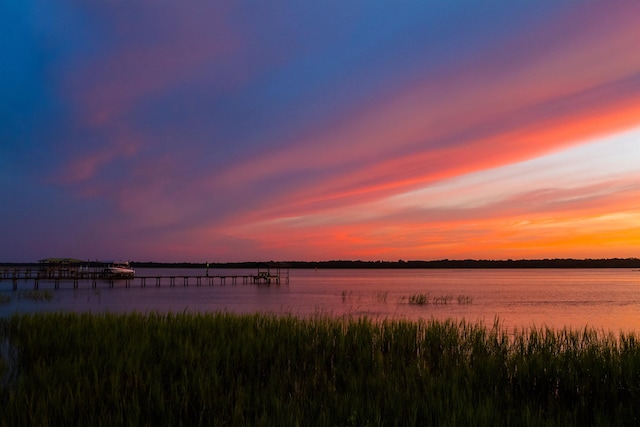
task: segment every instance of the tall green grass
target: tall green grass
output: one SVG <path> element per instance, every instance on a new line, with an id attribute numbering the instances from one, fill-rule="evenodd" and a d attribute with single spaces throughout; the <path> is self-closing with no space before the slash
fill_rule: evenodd
<path id="1" fill-rule="evenodd" d="M 575 331 L 537 328 L 506 333 L 496 323 L 493 327 L 452 321 L 419 322 L 319 317 L 304 320 L 292 316 L 211 314 L 55 314 L 18 315 L 0 321 L 0 332 L 3 343 L 0 425 L 403 425 L 634 425 L 640 415 L 640 347 L 634 334 L 615 336 L 591 330 Z"/>

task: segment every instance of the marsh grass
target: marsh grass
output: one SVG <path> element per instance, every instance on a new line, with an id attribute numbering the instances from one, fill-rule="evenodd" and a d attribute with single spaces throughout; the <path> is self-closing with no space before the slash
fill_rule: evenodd
<path id="1" fill-rule="evenodd" d="M 355 300 L 360 300 L 362 296 L 360 293 L 355 293 L 352 291 L 343 290 L 341 294 L 342 300 L 344 302 Z"/>
<path id="2" fill-rule="evenodd" d="M 465 295 L 459 295 L 457 298 L 457 300 L 458 304 L 463 305 L 468 305 L 473 303 L 473 299 L 471 296 Z"/>
<path id="3" fill-rule="evenodd" d="M 496 322 L 493 327 L 452 321 L 410 321 L 317 317 L 303 320 L 294 316 L 210 314 L 52 314 L 17 315 L 0 321 L 0 341 L 12 346 L 0 364 L 2 373 L 0 425 L 422 425 L 635 425 L 640 411 L 640 346 L 634 334 L 615 336 L 587 329 L 554 331 L 542 327 L 505 333 Z"/>
<path id="4" fill-rule="evenodd" d="M 388 297 L 389 293 L 388 291 L 380 291 L 375 293 L 375 299 L 380 302 L 386 302 Z"/>
<path id="5" fill-rule="evenodd" d="M 416 305 L 426 305 L 430 304 L 437 305 L 447 305 L 451 303 L 454 299 L 454 295 L 445 295 L 431 298 L 428 294 L 416 293 L 418 294 L 413 294 L 408 297 L 401 297 L 399 301 L 400 304 L 406 300 L 409 304 Z M 471 304 L 473 300 L 470 296 L 464 295 L 458 295 L 457 300 L 458 304 Z"/>
<path id="6" fill-rule="evenodd" d="M 454 295 L 443 295 L 445 296 L 435 297 L 433 300 L 433 304 L 437 304 L 435 305 L 441 304 L 446 304 L 444 305 L 450 304 L 454 297 L 452 296 Z"/>
<path id="7" fill-rule="evenodd" d="M 49 301 L 53 299 L 53 295 L 51 291 L 47 290 L 24 290 L 18 292 L 18 298 L 23 299 L 29 299 L 37 301 Z"/>
<path id="8" fill-rule="evenodd" d="M 418 305 L 424 305 L 429 304 L 429 302 L 430 298 L 429 298 L 428 294 L 414 294 L 410 296 L 409 295 L 408 302 L 409 304 Z"/>

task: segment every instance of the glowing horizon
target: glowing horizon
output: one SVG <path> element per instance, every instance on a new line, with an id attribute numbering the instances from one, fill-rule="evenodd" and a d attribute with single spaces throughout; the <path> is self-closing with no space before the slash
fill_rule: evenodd
<path id="1" fill-rule="evenodd" d="M 640 3 L 572 2 L 516 4 L 501 1 L 486 5 L 427 2 L 403 5 L 365 2 L 282 3 L 279 7 L 245 2 L 129 2 L 125 4 L 52 1 L 35 7 L 28 2 L 0 6 L 10 64 L 0 71 L 0 200 L 9 200 L 0 210 L 2 244 L 0 261 L 23 262 L 61 255 L 85 259 L 131 259 L 143 261 L 360 260 L 435 259 L 608 258 L 639 257 L 640 237 L 640 55 L 640 27 L 636 24 Z"/>

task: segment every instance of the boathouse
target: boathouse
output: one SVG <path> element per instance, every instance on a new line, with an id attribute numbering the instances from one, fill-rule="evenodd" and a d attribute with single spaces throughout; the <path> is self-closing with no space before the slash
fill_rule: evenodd
<path id="1" fill-rule="evenodd" d="M 39 275 L 46 277 L 75 277 L 81 269 L 84 261 L 74 258 L 47 258 L 38 261 L 39 267 Z"/>

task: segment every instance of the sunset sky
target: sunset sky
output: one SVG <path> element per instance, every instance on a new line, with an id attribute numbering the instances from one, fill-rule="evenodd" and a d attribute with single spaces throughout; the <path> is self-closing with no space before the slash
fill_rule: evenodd
<path id="1" fill-rule="evenodd" d="M 398 260 L 640 257 L 640 1 L 321 0 L 232 1 L 172 0 L 4 0 L 0 10 L 0 262 L 27 262 L 49 257 L 112 260 L 214 262 L 277 260 Z"/>

